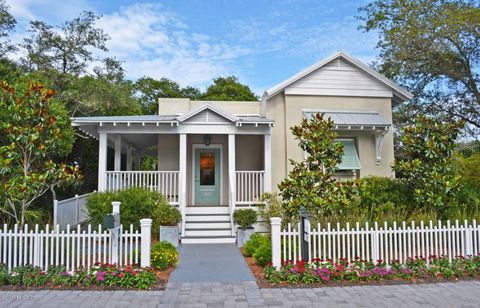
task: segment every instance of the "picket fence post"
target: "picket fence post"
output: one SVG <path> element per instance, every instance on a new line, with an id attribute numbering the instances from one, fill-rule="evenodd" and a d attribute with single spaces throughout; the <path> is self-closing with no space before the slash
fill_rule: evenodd
<path id="1" fill-rule="evenodd" d="M 271 231 L 272 253 L 272 265 L 278 270 L 280 269 L 281 265 L 281 223 L 282 219 L 278 217 L 272 217 L 271 219 L 270 217 L 271 227 Z"/>
<path id="2" fill-rule="evenodd" d="M 379 243 L 379 235 L 378 224 L 376 221 L 374 224 L 373 240 L 372 251 L 372 259 L 375 264 L 380 258 L 379 255 L 380 254 Z"/>
<path id="3" fill-rule="evenodd" d="M 115 227 L 117 228 L 110 229 L 111 241 L 111 263 L 119 265 L 121 265 L 117 263 L 119 262 L 119 245 L 121 234 L 120 227 Z M 120 208 L 121 202 L 115 201 L 113 202 L 112 203 L 112 214 L 116 214 L 120 215 Z M 120 225 L 121 223 L 121 217 L 120 219 Z"/>
<path id="4" fill-rule="evenodd" d="M 151 264 L 150 259 L 150 254 L 151 248 L 150 250 L 151 242 L 151 235 L 152 219 L 145 218 L 140 220 L 141 232 L 141 267 L 150 267 Z"/>
<path id="5" fill-rule="evenodd" d="M 58 222 L 58 200 L 53 200 L 53 225 L 56 226 L 57 226 Z"/>

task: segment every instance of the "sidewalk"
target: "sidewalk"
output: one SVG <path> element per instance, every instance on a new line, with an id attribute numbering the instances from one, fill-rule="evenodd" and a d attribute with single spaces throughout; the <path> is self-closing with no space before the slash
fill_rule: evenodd
<path id="1" fill-rule="evenodd" d="M 249 281 L 254 282 L 255 280 L 244 258 L 235 244 L 201 244 L 197 245 L 189 244 L 179 246 L 180 260 L 180 264 L 173 272 L 170 277 L 170 283 L 177 283 L 208 282 L 232 283 Z"/>
<path id="2" fill-rule="evenodd" d="M 346 287 L 330 287 L 311 289 L 258 289 L 254 282 L 232 283 L 169 283 L 165 291 L 37 291 L 0 292 L 0 307 L 32 307 L 36 308 L 59 307 L 202 307 L 351 307 L 478 307 L 478 296 L 480 292 L 480 281 L 463 281 L 456 283 L 446 283 L 411 285 L 372 286 Z"/>

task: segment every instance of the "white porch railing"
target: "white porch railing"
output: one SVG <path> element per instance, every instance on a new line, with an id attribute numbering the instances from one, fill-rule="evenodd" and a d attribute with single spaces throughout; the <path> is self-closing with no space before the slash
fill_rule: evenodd
<path id="1" fill-rule="evenodd" d="M 175 205 L 179 205 L 179 171 L 106 171 L 106 191 L 112 191 L 134 187 L 146 188 L 152 190 L 162 193 L 170 204 Z"/>
<path id="2" fill-rule="evenodd" d="M 63 200 L 54 200 L 54 225 L 59 225 L 61 229 L 64 229 L 68 224 L 75 225 L 83 223 L 88 217 L 88 212 L 86 208 L 86 200 L 90 193 L 82 195 L 75 195 L 75 197 Z"/>
<path id="3" fill-rule="evenodd" d="M 264 176 L 265 172 L 263 171 L 236 171 L 236 204 L 241 205 L 250 205 L 255 204 L 259 200 L 261 195 L 264 193 L 265 182 Z"/>

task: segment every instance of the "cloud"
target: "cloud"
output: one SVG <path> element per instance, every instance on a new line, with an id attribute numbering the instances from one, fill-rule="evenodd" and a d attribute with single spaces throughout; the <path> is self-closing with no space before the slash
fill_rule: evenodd
<path id="1" fill-rule="evenodd" d="M 352 16 L 339 16 L 333 19 L 334 12 L 331 8 L 322 10 L 309 10 L 302 13 L 303 19 L 297 18 L 274 12 L 262 18 L 253 18 L 246 20 L 231 20 L 230 27 L 236 31 L 232 31 L 232 39 L 236 39 L 242 43 L 251 44 L 258 50 L 264 53 L 273 53 L 277 57 L 285 57 L 301 59 L 310 61 L 319 59 L 339 50 L 344 50 L 362 59 L 372 60 L 376 54 L 374 50 L 378 36 L 374 33 L 364 33 L 357 29 L 359 20 Z"/>
<path id="2" fill-rule="evenodd" d="M 124 62 L 128 77 L 135 79 L 145 75 L 157 78 L 166 77 L 176 81 L 183 85 L 204 86 L 209 83 L 213 78 L 221 75 L 234 74 L 238 75 L 236 60 L 250 54 L 253 50 L 237 45 L 232 45 L 221 41 L 215 42 L 207 35 L 191 31 L 181 17 L 165 10 L 159 4 L 133 4 L 111 14 L 105 15 L 98 21 L 98 26 L 110 35 L 111 39 L 107 44 L 109 50 L 108 55 L 116 57 Z"/>

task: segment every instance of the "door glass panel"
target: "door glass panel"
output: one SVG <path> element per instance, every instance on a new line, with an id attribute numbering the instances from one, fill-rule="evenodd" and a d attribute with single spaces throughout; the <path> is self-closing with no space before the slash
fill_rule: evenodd
<path id="1" fill-rule="evenodd" d="M 213 152 L 202 152 L 204 153 L 200 153 L 200 185 L 215 185 L 215 153 Z"/>

